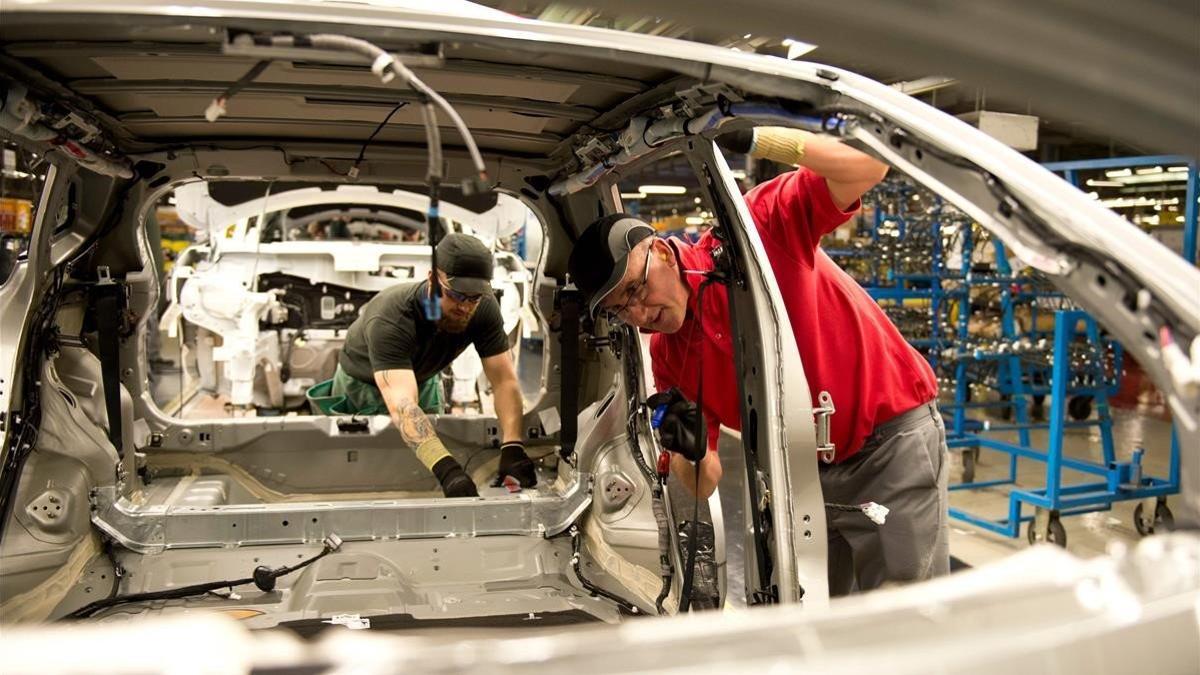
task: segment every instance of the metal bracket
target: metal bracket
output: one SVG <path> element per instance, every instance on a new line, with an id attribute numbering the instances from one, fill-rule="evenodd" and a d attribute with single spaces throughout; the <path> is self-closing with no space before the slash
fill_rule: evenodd
<path id="1" fill-rule="evenodd" d="M 835 454 L 835 446 L 830 440 L 830 418 L 836 411 L 830 394 L 826 391 L 820 391 L 818 398 L 819 407 L 813 410 L 816 427 L 817 450 L 821 460 L 827 464 L 833 462 Z"/>
<path id="2" fill-rule="evenodd" d="M 721 83 L 704 83 L 676 92 L 684 116 L 693 117 L 706 107 L 710 106 L 722 96 L 731 102 L 740 102 L 744 100 L 738 92 L 728 85 Z"/>

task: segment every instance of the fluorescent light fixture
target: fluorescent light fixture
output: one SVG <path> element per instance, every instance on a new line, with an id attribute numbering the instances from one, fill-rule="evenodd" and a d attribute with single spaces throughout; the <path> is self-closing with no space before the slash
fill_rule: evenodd
<path id="1" fill-rule="evenodd" d="M 685 218 L 685 223 L 688 225 L 701 225 L 705 223 L 705 218 L 698 216 L 690 216 Z"/>
<path id="2" fill-rule="evenodd" d="M 1135 170 L 1135 174 L 1140 175 L 1147 175 L 1163 173 L 1163 168 L 1160 166 L 1154 166 L 1156 167 L 1143 168 L 1139 168 Z"/>
<path id="3" fill-rule="evenodd" d="M 1156 172 L 1158 173 L 1142 174 L 1117 178 L 1123 185 L 1129 185 L 1155 183 L 1186 182 L 1188 174 L 1176 172 L 1172 173 L 1166 172 Z"/>
<path id="4" fill-rule="evenodd" d="M 816 49 L 817 45 L 797 40 L 790 38 L 783 40 L 782 45 L 788 48 L 787 58 L 790 60 L 795 59 L 808 53 Z"/>
<path id="5" fill-rule="evenodd" d="M 1178 205 L 1180 202 L 1179 198 L 1163 199 L 1155 199 L 1142 196 L 1140 197 L 1123 197 L 1101 200 L 1101 204 L 1110 208 L 1122 208 L 1152 206 L 1156 207 Z"/>
<path id="6" fill-rule="evenodd" d="M 743 39 L 750 39 L 752 36 L 751 32 L 743 35 Z"/>
<path id="7" fill-rule="evenodd" d="M 1125 183 L 1118 181 L 1101 180 L 1093 179 L 1088 179 L 1085 184 L 1090 187 L 1121 187 L 1125 185 Z"/>
<path id="8" fill-rule="evenodd" d="M 620 193 L 620 197 L 623 199 L 627 199 L 638 200 L 643 199 L 647 196 L 646 193 L 638 191 L 640 192 Z"/>
<path id="9" fill-rule="evenodd" d="M 1124 168 L 1126 169 L 1110 170 L 1105 172 L 1106 177 L 1111 178 L 1115 178 L 1128 176 L 1132 176 L 1132 170 L 1128 168 Z"/>
<path id="10" fill-rule="evenodd" d="M 677 185 L 643 185 L 638 188 L 639 192 L 649 195 L 651 194 L 674 195 L 684 194 L 688 191 L 686 187 Z"/>
<path id="11" fill-rule="evenodd" d="M 1187 172 L 1190 168 L 1186 166 L 1174 166 L 1167 168 L 1168 172 L 1178 173 L 1183 172 Z"/>

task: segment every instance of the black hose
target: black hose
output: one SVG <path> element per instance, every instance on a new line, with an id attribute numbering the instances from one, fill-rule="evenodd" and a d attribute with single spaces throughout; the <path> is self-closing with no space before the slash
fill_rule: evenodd
<path id="1" fill-rule="evenodd" d="M 387 124 L 394 115 L 397 112 L 407 104 L 407 102 L 401 102 L 391 109 L 391 110 L 368 137 L 361 147 L 357 156 L 352 166 L 352 170 L 357 169 L 363 160 L 366 151 L 375 138 Z"/>
<path id="2" fill-rule="evenodd" d="M 571 562 L 576 575 L 584 589 L 594 596 L 603 597 L 611 601 L 627 613 L 637 615 L 642 613 L 636 606 L 622 598 L 592 583 L 583 576 L 580 552 L 580 539 L 579 530 L 576 526 L 572 526 L 571 531 L 573 554 Z"/>
<path id="3" fill-rule="evenodd" d="M 690 611 L 692 591 L 695 573 L 695 567 L 698 545 L 699 505 L 701 498 L 699 493 L 702 457 L 695 464 L 694 510 L 688 545 L 688 557 L 684 572 L 679 609 L 680 613 Z M 704 390 L 703 386 L 704 376 L 704 348 L 700 352 L 698 381 L 696 402 L 697 410 L 693 431 L 696 442 L 703 443 L 707 454 L 708 439 L 704 422 Z M 697 295 L 697 322 L 703 332 L 703 302 L 705 290 L 713 283 L 717 283 L 724 278 L 719 274 L 710 273 L 700 285 Z"/>
<path id="4" fill-rule="evenodd" d="M 274 589 L 274 580 L 307 566 L 340 548 L 341 539 L 332 533 L 325 541 L 325 548 L 318 554 L 294 565 L 273 570 L 265 567 L 258 567 L 250 577 L 240 579 L 209 582 L 170 589 L 115 596 L 95 601 L 77 609 L 62 617 L 63 621 L 89 618 L 99 611 L 115 606 L 138 602 L 161 600 L 178 599 L 206 594 L 221 588 L 231 588 L 254 583 L 264 592 Z"/>
<path id="5" fill-rule="evenodd" d="M 257 78 L 270 64 L 271 60 L 262 60 L 257 63 L 232 85 L 221 94 L 217 99 L 226 102 Z"/>

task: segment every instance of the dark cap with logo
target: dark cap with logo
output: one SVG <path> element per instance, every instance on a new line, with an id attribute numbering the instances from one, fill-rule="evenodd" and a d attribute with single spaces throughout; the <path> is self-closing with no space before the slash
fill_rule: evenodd
<path id="1" fill-rule="evenodd" d="M 590 225 L 578 239 L 568 261 L 568 270 L 574 282 L 584 295 L 590 315 L 594 317 L 599 306 L 620 282 L 626 273 L 629 254 L 639 242 L 655 234 L 655 230 L 643 220 L 626 213 L 618 213 L 603 217 Z"/>
<path id="2" fill-rule="evenodd" d="M 492 252 L 478 239 L 470 235 L 459 233 L 449 233 L 442 237 L 437 246 L 437 261 L 439 269 L 445 272 L 448 278 L 448 284 L 453 290 L 463 293 L 475 295 L 492 293 L 491 281 L 493 277 L 494 258 Z"/>

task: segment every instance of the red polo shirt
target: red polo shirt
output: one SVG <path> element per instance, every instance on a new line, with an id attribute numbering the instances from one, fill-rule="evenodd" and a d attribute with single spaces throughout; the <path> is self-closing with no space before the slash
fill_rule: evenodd
<path id="1" fill-rule="evenodd" d="M 819 239 L 849 219 L 860 208 L 857 203 L 846 213 L 835 206 L 824 178 L 802 167 L 758 186 L 745 195 L 782 296 L 813 399 L 821 390 L 830 392 L 837 412 L 831 418 L 831 439 L 836 449 L 835 463 L 856 454 L 877 425 L 935 398 L 938 392 L 935 375 L 926 360 L 910 346 L 872 298 L 818 247 Z M 651 338 L 652 371 L 658 391 L 677 386 L 691 401 L 696 398 L 703 349 L 704 409 L 709 426 L 709 448 L 715 448 L 720 424 L 740 430 L 739 392 L 731 341 L 727 291 L 722 285 L 710 284 L 704 292 L 703 326 L 697 322 L 698 290 L 704 276 L 684 273 L 683 278 L 691 289 L 688 314 L 680 330 L 672 334 L 655 333 Z M 711 250 L 720 243 L 708 232 L 694 245 L 675 238 L 668 240 L 684 270 L 712 270 Z"/>

